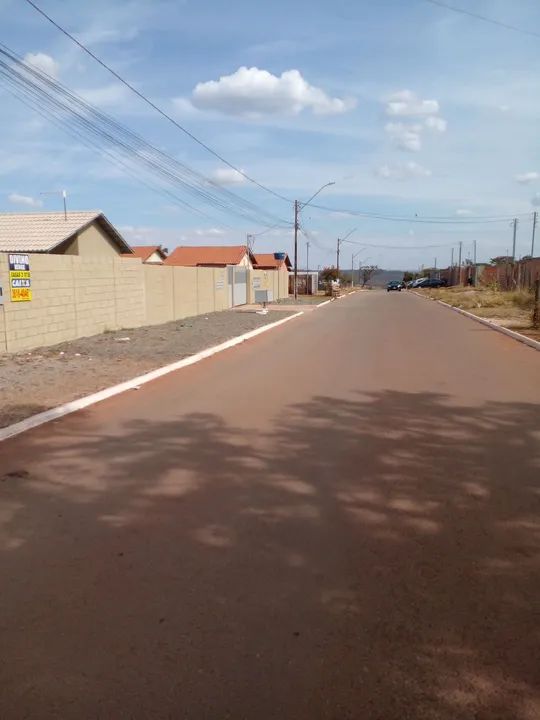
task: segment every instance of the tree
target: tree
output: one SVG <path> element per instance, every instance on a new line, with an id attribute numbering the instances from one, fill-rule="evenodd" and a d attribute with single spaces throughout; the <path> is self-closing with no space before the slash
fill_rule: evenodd
<path id="1" fill-rule="evenodd" d="M 332 266 L 329 266 L 324 268 L 319 272 L 319 276 L 322 281 L 328 284 L 333 281 L 337 280 L 338 276 L 338 272 L 336 267 Z"/>
<path id="2" fill-rule="evenodd" d="M 513 258 L 510 256 L 503 255 L 505 256 L 498 256 L 491 259 L 490 262 L 491 265 L 501 265 L 513 262 Z"/>
<path id="3" fill-rule="evenodd" d="M 371 278 L 377 271 L 378 267 L 374 265 L 366 266 L 361 268 L 362 288 L 368 283 Z"/>
<path id="4" fill-rule="evenodd" d="M 406 271 L 403 276 L 403 282 L 409 282 L 413 280 L 414 280 L 415 276 L 412 272 Z"/>

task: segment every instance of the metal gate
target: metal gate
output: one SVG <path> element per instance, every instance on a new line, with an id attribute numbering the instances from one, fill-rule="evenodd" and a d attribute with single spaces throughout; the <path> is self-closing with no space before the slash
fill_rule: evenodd
<path id="1" fill-rule="evenodd" d="M 231 307 L 242 305 L 247 303 L 247 288 L 248 272 L 246 268 L 230 266 L 228 268 L 229 292 L 229 299 Z"/>

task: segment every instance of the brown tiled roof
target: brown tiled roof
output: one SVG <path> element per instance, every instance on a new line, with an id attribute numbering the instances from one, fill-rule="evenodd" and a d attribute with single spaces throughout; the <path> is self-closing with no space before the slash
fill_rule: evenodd
<path id="1" fill-rule="evenodd" d="M 166 255 L 158 244 L 157 246 L 133 246 L 132 249 L 133 252 L 124 254 L 123 257 L 131 258 L 136 257 L 140 258 L 143 262 L 147 261 L 156 251 L 164 261 Z"/>
<path id="2" fill-rule="evenodd" d="M 192 267 L 197 266 L 215 266 L 238 265 L 244 256 L 247 250 L 246 245 L 240 245 L 236 246 L 182 246 L 177 248 L 169 255 L 165 261 L 165 265 L 171 265 Z M 255 257 L 250 253 L 250 259 L 255 265 Z"/>
<path id="3" fill-rule="evenodd" d="M 50 252 L 73 236 L 87 227 L 93 222 L 97 222 L 105 229 L 122 252 L 129 252 L 130 247 L 114 227 L 100 211 L 69 211 L 65 217 L 63 212 L 29 213 L 0 213 L 0 252 Z"/>
<path id="4" fill-rule="evenodd" d="M 259 268 L 263 268 L 272 269 L 281 268 L 285 264 L 289 268 L 292 266 L 288 255 L 285 256 L 285 260 L 280 260 L 275 258 L 273 253 L 261 254 L 255 254 L 256 266 Z"/>

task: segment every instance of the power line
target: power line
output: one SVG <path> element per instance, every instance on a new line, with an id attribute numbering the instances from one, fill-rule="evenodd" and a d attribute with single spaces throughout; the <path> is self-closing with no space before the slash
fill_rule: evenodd
<path id="1" fill-rule="evenodd" d="M 253 184 L 277 198 L 288 202 L 292 202 L 291 200 L 269 188 L 248 175 L 242 170 L 227 160 L 183 126 L 146 96 L 127 81 L 83 44 L 78 40 L 46 13 L 32 0 L 25 1 L 55 27 L 117 79 L 121 83 L 162 116 L 203 148 L 226 165 L 237 172 L 247 180 Z"/>
<path id="2" fill-rule="evenodd" d="M 513 31 L 523 34 L 535 37 L 540 38 L 540 34 L 531 30 L 527 30 L 495 19 L 490 17 L 454 6 L 440 0 L 424 0 L 433 5 L 461 14 L 504 28 Z"/>
<path id="3" fill-rule="evenodd" d="M 452 219 L 447 216 L 443 216 L 421 217 L 417 216 L 411 217 L 384 215 L 384 214 L 340 208 L 333 208 L 312 203 L 312 207 L 328 212 L 336 212 L 369 219 L 397 222 L 428 224 L 449 224 L 458 226 L 491 223 L 506 223 L 513 219 L 509 216 L 491 216 L 471 218 L 467 219 Z"/>
<path id="4" fill-rule="evenodd" d="M 407 246 L 401 245 L 371 244 L 362 241 L 348 240 L 344 240 L 340 242 L 346 242 L 350 244 L 361 245 L 366 248 L 392 250 L 419 250 L 439 248 L 448 248 L 452 247 L 453 243 L 439 244 L 418 245 L 414 246 L 408 245 Z"/>
<path id="5" fill-rule="evenodd" d="M 251 222 L 260 223 L 261 214 L 268 224 L 291 226 L 290 224 L 226 189 L 158 149 L 118 122 L 95 108 L 71 91 L 43 72 L 31 67 L 7 47 L 0 44 L 0 53 L 8 62 L 0 59 L 0 76 L 15 95 L 21 99 L 26 98 L 40 114 L 46 113 L 51 120 L 72 135 L 74 134 L 86 144 L 98 149 L 112 161 L 126 168 L 125 160 L 140 165 L 158 176 L 161 182 L 180 186 L 184 192 L 222 212 L 234 213 Z M 173 195 L 174 199 L 198 213 L 205 214 L 196 207 Z"/>

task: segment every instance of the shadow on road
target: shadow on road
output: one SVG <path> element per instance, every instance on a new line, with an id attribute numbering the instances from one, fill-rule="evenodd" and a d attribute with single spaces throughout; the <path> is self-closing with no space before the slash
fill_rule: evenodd
<path id="1" fill-rule="evenodd" d="M 50 427 L 55 436 L 32 435 L 32 459 L 21 460 L 20 473 L 0 475 L 0 535 L 2 667 L 0 671 L 0 715 L 4 717 L 205 718 L 360 718 L 456 720 L 468 718 L 531 720 L 540 716 L 539 680 L 540 408 L 535 405 L 494 403 L 478 407 L 453 406 L 443 395 L 389 392 L 353 395 L 348 402 L 317 396 L 308 403 L 289 407 L 270 432 L 247 433 L 210 414 L 180 416 L 176 422 L 129 422 L 114 437 L 88 433 L 84 415 L 77 416 L 79 430 L 63 437 L 64 422 Z"/>

